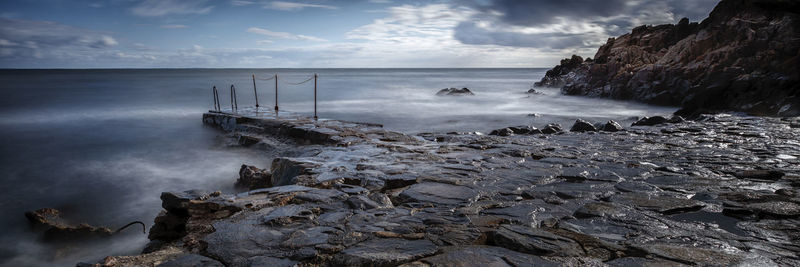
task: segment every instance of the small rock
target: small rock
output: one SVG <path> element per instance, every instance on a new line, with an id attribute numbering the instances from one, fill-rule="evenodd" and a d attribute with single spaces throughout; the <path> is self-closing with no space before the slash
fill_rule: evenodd
<path id="1" fill-rule="evenodd" d="M 463 88 L 459 89 L 455 88 L 446 88 L 441 90 L 435 94 L 439 96 L 448 95 L 456 96 L 469 95 L 474 95 L 473 91 L 472 93 L 468 88 Z"/>
<path id="2" fill-rule="evenodd" d="M 572 132 L 585 132 L 589 131 L 592 132 L 596 132 L 597 130 L 594 125 L 588 122 L 581 119 L 577 119 L 575 123 L 573 125 L 570 130 Z"/>
<path id="3" fill-rule="evenodd" d="M 614 132 L 623 131 L 624 129 L 620 124 L 612 120 L 610 120 L 600 129 L 603 131 L 610 132 Z"/>
<path id="4" fill-rule="evenodd" d="M 512 129 L 508 128 L 504 128 L 500 129 L 494 130 L 489 133 L 489 135 L 504 136 L 509 136 L 514 135 L 514 131 Z"/>
<path id="5" fill-rule="evenodd" d="M 558 133 L 563 131 L 563 130 L 560 124 L 549 124 L 546 126 L 541 130 L 543 134 L 553 134 Z"/>
<path id="6" fill-rule="evenodd" d="M 645 117 L 633 123 L 632 126 L 652 126 L 665 123 L 669 120 L 662 116 L 654 116 L 652 117 Z"/>

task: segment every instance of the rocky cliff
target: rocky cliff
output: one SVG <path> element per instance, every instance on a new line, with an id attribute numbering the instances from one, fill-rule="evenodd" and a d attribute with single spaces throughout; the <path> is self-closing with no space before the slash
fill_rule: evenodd
<path id="1" fill-rule="evenodd" d="M 551 70 L 536 86 L 561 87 L 564 94 L 636 100 L 652 104 L 681 106 L 680 115 L 695 115 L 701 112 L 730 110 L 770 116 L 800 116 L 800 29 L 800 2 L 781 0 L 722 0 L 702 23 L 690 23 L 685 17 L 676 25 L 642 26 L 635 28 L 629 33 L 616 38 L 610 38 L 597 52 L 593 60 L 577 64 L 579 58 L 564 59 L 560 65 Z"/>

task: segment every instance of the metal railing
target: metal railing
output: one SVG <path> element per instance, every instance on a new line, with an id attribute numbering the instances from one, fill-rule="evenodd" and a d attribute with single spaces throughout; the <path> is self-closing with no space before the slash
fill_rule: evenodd
<path id="1" fill-rule="evenodd" d="M 256 110 L 260 107 L 258 96 L 256 79 L 264 81 L 274 80 L 275 90 L 275 104 L 274 108 L 276 117 L 279 111 L 278 99 L 278 75 L 276 74 L 269 78 L 257 78 L 255 74 L 252 74 L 252 79 Z M 314 114 L 313 116 L 314 120 L 318 120 L 317 107 L 317 100 L 318 74 L 314 73 L 311 77 L 301 82 L 296 83 L 284 82 L 285 84 L 294 85 L 301 85 L 312 80 L 314 81 Z M 231 111 L 234 113 L 238 113 L 238 101 L 235 86 L 231 83 L 230 90 Z M 213 85 L 214 110 L 221 113 L 221 104 L 217 87 Z"/>

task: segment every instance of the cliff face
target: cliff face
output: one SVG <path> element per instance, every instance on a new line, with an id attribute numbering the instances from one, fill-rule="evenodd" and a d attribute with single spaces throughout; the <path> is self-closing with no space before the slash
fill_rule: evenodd
<path id="1" fill-rule="evenodd" d="M 637 100 L 652 104 L 682 106 L 681 115 L 693 115 L 699 112 L 729 110 L 742 111 L 757 115 L 800 116 L 800 8 L 800 3 L 795 1 L 775 0 L 723 0 L 717 5 L 708 18 L 699 24 L 683 19 L 676 25 L 642 26 L 636 28 L 630 33 L 611 39 L 597 51 L 593 62 L 567 66 L 562 62 L 557 73 L 552 71 L 536 85 L 560 87 L 563 83 L 562 93 L 570 95 L 580 95 Z"/>

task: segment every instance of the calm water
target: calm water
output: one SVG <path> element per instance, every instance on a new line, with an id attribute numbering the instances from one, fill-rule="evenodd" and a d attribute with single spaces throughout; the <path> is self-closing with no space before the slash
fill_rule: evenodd
<path id="1" fill-rule="evenodd" d="M 218 131 L 202 126 L 201 113 L 212 108 L 211 85 L 219 86 L 224 109 L 229 107 L 229 84 L 236 84 L 239 106 L 254 106 L 252 74 L 265 79 L 278 72 L 281 109 L 310 114 L 313 110 L 313 82 L 297 85 L 286 83 L 303 81 L 315 71 L 319 74 L 319 116 L 325 118 L 382 123 L 387 128 L 411 133 L 431 131 L 486 131 L 505 126 L 523 124 L 538 126 L 557 121 L 569 127 L 576 117 L 598 122 L 610 119 L 629 122 L 628 117 L 672 113 L 674 108 L 655 107 L 625 102 L 559 95 L 557 90 L 541 89 L 542 95 L 525 95 L 530 85 L 544 75 L 545 69 L 332 69 L 314 70 L 292 69 L 223 69 L 219 70 L 185 69 L 178 70 L 0 70 L 0 177 L 5 190 L 0 196 L 0 225 L 5 232 L 0 237 L 0 265 L 72 265 L 78 261 L 95 261 L 108 254 L 137 254 L 147 241 L 145 236 L 134 232 L 97 244 L 83 244 L 70 248 L 44 246 L 36 241 L 37 234 L 29 231 L 23 212 L 44 207 L 59 208 L 70 219 L 114 228 L 134 220 L 146 221 L 149 228 L 160 209 L 159 192 L 194 188 L 230 191 L 241 163 L 266 167 L 275 153 L 253 151 L 226 146 Z M 274 81 L 258 81 L 260 105 L 270 108 L 274 105 Z M 469 97 L 436 97 L 435 92 L 446 87 L 468 87 L 477 95 Z M 535 112 L 539 117 L 526 116 Z"/>

